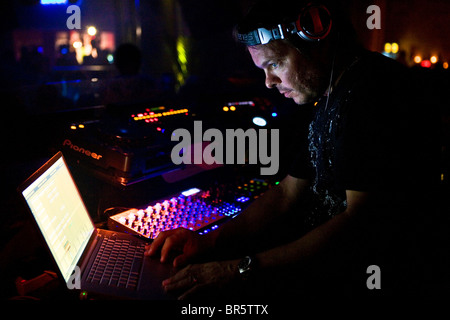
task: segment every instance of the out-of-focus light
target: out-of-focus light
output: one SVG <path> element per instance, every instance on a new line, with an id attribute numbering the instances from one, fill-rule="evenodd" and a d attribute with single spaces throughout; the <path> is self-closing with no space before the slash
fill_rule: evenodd
<path id="1" fill-rule="evenodd" d="M 228 110 L 229 112 L 229 108 L 226 106 L 224 106 L 223 109 L 223 111 L 227 112 Z"/>
<path id="2" fill-rule="evenodd" d="M 85 128 L 84 124 L 80 124 L 79 123 L 78 128 L 83 129 Z"/>
<path id="3" fill-rule="evenodd" d="M 437 63 L 438 59 L 436 56 L 432 56 L 430 59 L 430 62 L 433 64 Z"/>
<path id="4" fill-rule="evenodd" d="M 179 67 L 179 71 L 177 73 L 177 81 L 178 79 L 180 85 L 184 84 L 185 81 L 187 77 L 187 63 L 188 65 L 187 56 L 187 49 L 188 41 L 186 37 L 178 37 L 176 45 L 177 55 Z"/>
<path id="5" fill-rule="evenodd" d="M 91 27 L 88 27 L 87 31 L 88 35 L 93 36 L 95 36 L 97 32 L 97 29 L 93 26 L 89 26 Z"/>
<path id="6" fill-rule="evenodd" d="M 72 130 L 76 130 L 77 128 L 77 126 L 75 125 L 71 125 L 70 128 Z"/>
<path id="7" fill-rule="evenodd" d="M 67 0 L 40 0 L 40 4 L 43 5 L 55 5 L 66 4 L 67 2 Z"/>
<path id="8" fill-rule="evenodd" d="M 263 127 L 264 126 L 266 126 L 267 122 L 264 118 L 260 117 L 254 117 L 252 120 L 255 125 Z"/>
<path id="9" fill-rule="evenodd" d="M 230 110 L 233 111 L 237 110 L 236 109 L 236 107 L 234 106 L 230 106 Z"/>
<path id="10" fill-rule="evenodd" d="M 422 57 L 418 55 L 417 54 L 414 58 L 414 62 L 418 64 L 419 63 L 421 63 L 422 59 Z"/>
<path id="11" fill-rule="evenodd" d="M 391 43 L 385 43 L 384 47 L 384 51 L 387 53 L 391 53 L 392 49 L 392 47 Z"/>
<path id="12" fill-rule="evenodd" d="M 443 64 L 443 68 L 446 69 L 448 69 L 449 65 L 448 62 L 444 62 Z"/>
<path id="13" fill-rule="evenodd" d="M 424 60 L 421 62 L 421 66 L 425 68 L 429 68 L 431 67 L 431 63 L 430 60 Z"/>
<path id="14" fill-rule="evenodd" d="M 108 54 L 107 57 L 108 62 L 111 64 L 114 62 L 114 58 L 113 54 Z"/>
<path id="15" fill-rule="evenodd" d="M 273 116 L 271 117 L 277 117 L 277 113 L 275 112 L 274 111 L 271 115 Z"/>
<path id="16" fill-rule="evenodd" d="M 391 46 L 391 51 L 393 54 L 397 54 L 399 50 L 399 45 L 396 43 L 392 43 Z"/>
<path id="17" fill-rule="evenodd" d="M 80 41 L 76 41 L 73 43 L 73 47 L 76 49 L 77 49 L 82 47 L 82 42 Z"/>

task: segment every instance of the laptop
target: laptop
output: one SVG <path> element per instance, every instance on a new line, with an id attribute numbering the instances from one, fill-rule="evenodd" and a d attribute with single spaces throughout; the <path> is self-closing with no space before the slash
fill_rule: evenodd
<path id="1" fill-rule="evenodd" d="M 170 264 L 161 264 L 158 259 L 143 256 L 145 241 L 129 234 L 95 228 L 62 153 L 59 152 L 26 180 L 18 189 L 24 198 L 56 264 L 60 275 L 69 289 L 76 289 L 113 298 L 146 299 L 158 300 L 163 299 L 171 299 L 162 288 L 161 282 L 170 276 L 172 268 Z"/>

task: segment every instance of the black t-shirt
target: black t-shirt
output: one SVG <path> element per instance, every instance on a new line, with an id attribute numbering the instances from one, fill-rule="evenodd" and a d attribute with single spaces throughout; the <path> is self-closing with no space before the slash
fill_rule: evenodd
<path id="1" fill-rule="evenodd" d="M 346 209 L 346 190 L 366 191 L 371 193 L 373 201 L 371 210 L 362 218 L 364 222 L 353 232 L 358 233 L 358 250 L 372 253 L 364 258 L 375 263 L 395 263 L 404 252 L 415 251 L 424 230 L 432 225 L 434 216 L 432 206 L 439 178 L 439 125 L 436 107 L 427 103 L 427 99 L 410 70 L 393 60 L 376 53 L 363 52 L 344 74 L 328 98 L 324 96 L 316 105 L 308 136 L 298 142 L 297 151 L 289 175 L 311 180 L 311 207 L 305 218 L 305 223 L 310 230 Z M 410 256 L 399 264 L 408 263 Z"/>
<path id="2" fill-rule="evenodd" d="M 331 217 L 345 209 L 345 190 L 367 191 L 377 193 L 415 193 L 414 188 L 419 188 L 422 193 L 424 185 L 430 187 L 437 182 L 439 161 L 437 157 L 439 145 L 438 131 L 439 125 L 435 107 L 426 104 L 426 97 L 422 98 L 421 92 L 410 70 L 393 60 L 376 53 L 364 52 L 345 73 L 329 97 L 322 97 L 315 108 L 315 114 L 309 128 L 309 135 L 298 142 L 296 155 L 289 172 L 293 177 L 308 179 L 312 182 L 312 192 L 324 204 L 327 215 Z"/>

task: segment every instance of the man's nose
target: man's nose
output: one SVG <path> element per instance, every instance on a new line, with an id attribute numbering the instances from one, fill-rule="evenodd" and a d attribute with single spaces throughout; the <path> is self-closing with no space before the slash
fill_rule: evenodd
<path id="1" fill-rule="evenodd" d="M 277 84 L 281 83 L 280 77 L 279 79 L 276 75 L 275 75 L 269 72 L 266 73 L 265 84 L 268 89 L 275 88 Z"/>

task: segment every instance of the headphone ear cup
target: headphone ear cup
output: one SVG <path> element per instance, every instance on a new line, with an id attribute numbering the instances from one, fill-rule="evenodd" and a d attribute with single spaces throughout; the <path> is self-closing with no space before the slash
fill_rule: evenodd
<path id="1" fill-rule="evenodd" d="M 298 17 L 296 23 L 298 34 L 303 40 L 315 42 L 319 41 L 323 39 L 330 33 L 332 25 L 332 19 L 331 15 L 329 11 L 325 6 L 318 4 L 308 4 L 301 12 Z"/>

